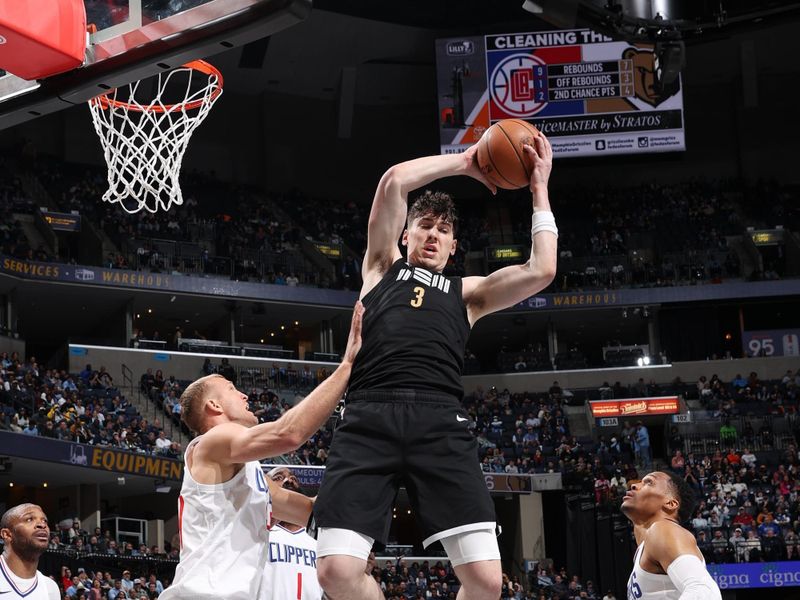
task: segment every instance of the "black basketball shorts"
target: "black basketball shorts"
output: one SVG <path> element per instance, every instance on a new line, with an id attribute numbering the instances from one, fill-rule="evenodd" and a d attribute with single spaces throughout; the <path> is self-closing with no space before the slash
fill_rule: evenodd
<path id="1" fill-rule="evenodd" d="M 467 427 L 469 421 L 457 398 L 447 395 L 409 390 L 381 391 L 358 391 L 348 395 L 343 415 L 336 428 L 321 488 L 313 509 L 317 527 L 349 529 L 371 537 L 382 543 L 386 542 L 391 521 L 391 509 L 400 485 L 406 486 L 412 508 L 426 539 L 456 528 L 472 529 L 471 524 L 496 522 L 495 511 L 478 461 L 477 442 Z"/>

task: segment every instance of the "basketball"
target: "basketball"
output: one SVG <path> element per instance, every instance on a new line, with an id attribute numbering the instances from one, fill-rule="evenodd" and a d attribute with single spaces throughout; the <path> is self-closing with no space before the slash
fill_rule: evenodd
<path id="1" fill-rule="evenodd" d="M 520 119 L 506 119 L 496 123 L 486 130 L 478 143 L 477 160 L 482 173 L 488 180 L 499 188 L 508 189 L 516 189 L 525 187 L 529 184 L 532 166 L 529 158 L 522 149 L 524 144 L 533 145 L 534 139 L 540 133 L 534 126 Z"/>

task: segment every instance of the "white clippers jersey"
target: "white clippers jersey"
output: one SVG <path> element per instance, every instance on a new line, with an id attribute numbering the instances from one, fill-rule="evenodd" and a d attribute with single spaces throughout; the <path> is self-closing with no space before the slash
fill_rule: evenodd
<path id="1" fill-rule="evenodd" d="M 644 548 L 644 542 L 642 542 L 637 549 L 634 558 L 634 567 L 629 579 L 627 587 L 627 596 L 628 600 L 679 600 L 680 594 L 668 575 L 664 574 L 656 574 L 645 571 L 640 565 L 640 561 Z"/>
<path id="2" fill-rule="evenodd" d="M 268 557 L 264 574 L 259 600 L 321 600 L 322 590 L 317 580 L 316 559 L 316 540 L 308 535 L 305 528 L 292 532 L 278 524 L 270 532 Z"/>
<path id="3" fill-rule="evenodd" d="M 197 483 L 192 477 L 188 467 L 184 467 L 184 478 L 178 505 L 179 530 L 181 542 L 180 558 L 173 584 L 159 596 L 160 600 L 200 600 L 204 599 L 251 600 L 256 597 L 266 561 L 272 510 L 270 495 L 260 464 L 255 460 L 245 464 L 237 474 L 227 482 L 213 485 Z M 188 445 L 187 452 L 201 437 L 197 437 Z"/>
<path id="4" fill-rule="evenodd" d="M 35 578 L 24 579 L 17 576 L 10 570 L 4 558 L 0 555 L 0 597 L 4 600 L 16 600 L 20 598 L 27 600 L 61 600 L 61 594 L 57 584 L 37 570 Z"/>

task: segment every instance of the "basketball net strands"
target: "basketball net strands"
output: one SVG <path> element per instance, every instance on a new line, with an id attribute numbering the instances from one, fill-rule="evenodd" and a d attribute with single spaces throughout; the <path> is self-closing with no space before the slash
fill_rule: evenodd
<path id="1" fill-rule="evenodd" d="M 92 98 L 89 103 L 95 130 L 100 139 L 108 169 L 108 189 L 102 197 L 103 201 L 118 203 L 127 213 L 168 211 L 172 205 L 181 205 L 183 201 L 179 178 L 183 158 L 192 134 L 207 116 L 211 108 L 222 93 L 223 77 L 217 69 L 205 61 L 195 60 L 175 69 L 156 75 L 151 82 L 154 87 L 151 91 L 144 81 L 137 81 Z M 167 103 L 167 96 L 180 98 L 177 102 Z"/>
<path id="2" fill-rule="evenodd" d="M 108 189 L 103 196 L 104 201 L 117 203 L 128 212 L 169 210 L 172 205 L 181 205 L 183 201 L 179 181 L 180 169 L 191 135 L 203 121 L 222 92 L 223 78 L 216 68 L 204 61 L 196 60 L 145 79 L 108 90 L 88 101 L 95 129 L 100 139 L 108 169 Z M 98 32 L 93 24 L 88 25 L 84 0 L 0 0 L 0 68 L 26 83 L 23 91 L 36 90 L 43 81 L 58 75 L 77 72 L 89 62 L 89 35 Z M 0 101 L 16 95 L 0 90 Z"/>

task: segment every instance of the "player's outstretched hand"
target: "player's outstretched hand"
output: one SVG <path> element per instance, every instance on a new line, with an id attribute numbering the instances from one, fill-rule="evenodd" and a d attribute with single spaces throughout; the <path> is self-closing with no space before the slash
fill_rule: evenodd
<path id="1" fill-rule="evenodd" d="M 353 313 L 348 341 L 344 356 L 342 361 L 352 364 L 361 347 L 362 343 L 361 335 L 363 315 L 365 310 L 361 301 L 357 301 Z"/>
<path id="2" fill-rule="evenodd" d="M 465 174 L 481 182 L 491 191 L 494 196 L 497 192 L 497 187 L 484 176 L 480 169 L 477 158 L 477 154 L 478 144 L 476 143 L 469 147 L 462 155 L 466 163 L 466 170 Z"/>
<path id="3" fill-rule="evenodd" d="M 552 168 L 553 153 L 551 145 L 546 136 L 541 131 L 534 141 L 534 146 L 524 145 L 523 149 L 527 154 L 533 166 L 531 173 L 530 186 L 532 192 L 537 185 L 547 185 Z"/>

